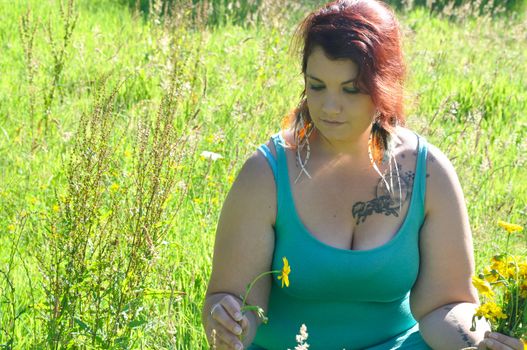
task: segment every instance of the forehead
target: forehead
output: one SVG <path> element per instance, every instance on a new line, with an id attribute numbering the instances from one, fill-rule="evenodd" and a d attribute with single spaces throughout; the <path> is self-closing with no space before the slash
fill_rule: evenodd
<path id="1" fill-rule="evenodd" d="M 331 82 L 340 83 L 347 80 L 356 78 L 358 74 L 358 66 L 352 59 L 344 59 L 332 60 L 326 56 L 325 52 L 321 47 L 317 46 L 308 57 L 307 61 L 306 74 L 314 76 L 326 82 Z"/>

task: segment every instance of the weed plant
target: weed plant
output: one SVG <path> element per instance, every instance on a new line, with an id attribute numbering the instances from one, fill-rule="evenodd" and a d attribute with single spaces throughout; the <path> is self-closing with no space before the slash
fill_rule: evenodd
<path id="1" fill-rule="evenodd" d="M 287 53 L 294 26 L 305 13 L 322 2 L 288 2 L 278 7 L 275 0 L 256 2 L 179 1 L 172 3 L 151 0 L 148 7 L 136 1 L 77 0 L 40 2 L 31 0 L 0 10 L 0 41 L 4 54 L 0 56 L 0 288 L 0 347 L 8 349 L 49 348 L 162 348 L 185 349 L 207 348 L 201 324 L 201 309 L 210 273 L 215 228 L 221 205 L 243 161 L 280 126 L 281 118 L 296 105 L 303 85 L 298 58 Z M 478 3 L 439 8 L 407 4 L 399 13 L 405 34 L 405 54 L 409 66 L 407 124 L 445 152 L 454 164 L 464 191 L 473 231 L 477 270 L 503 245 L 505 238 L 494 226 L 499 218 L 526 226 L 527 193 L 525 169 L 527 158 L 527 98 L 525 86 L 526 24 L 514 12 L 491 9 L 481 12 Z M 511 253 L 525 254 L 526 236 L 511 236 Z"/>

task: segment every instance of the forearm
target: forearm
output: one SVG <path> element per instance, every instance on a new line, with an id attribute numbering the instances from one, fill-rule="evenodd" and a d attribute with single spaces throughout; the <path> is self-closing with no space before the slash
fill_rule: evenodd
<path id="1" fill-rule="evenodd" d="M 471 303 L 455 303 L 442 306 L 423 317 L 419 322 L 419 327 L 423 338 L 428 345 L 435 350 L 444 350 L 460 349 L 471 346 L 475 346 L 484 339 L 484 333 L 490 330 L 490 326 L 484 318 L 480 320 L 476 319 L 476 331 L 470 331 L 472 323 L 472 317 L 478 305 Z"/>

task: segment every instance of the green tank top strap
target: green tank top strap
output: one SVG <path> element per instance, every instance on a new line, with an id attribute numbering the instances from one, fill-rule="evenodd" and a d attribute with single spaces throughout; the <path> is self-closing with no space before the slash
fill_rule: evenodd
<path id="1" fill-rule="evenodd" d="M 419 207 L 424 209 L 426 189 L 426 181 L 427 173 L 426 169 L 427 151 L 427 143 L 426 138 L 414 132 L 418 139 L 418 149 L 416 169 L 414 181 L 418 181 L 418 186 L 416 187 L 418 191 L 417 196 L 419 200 Z"/>

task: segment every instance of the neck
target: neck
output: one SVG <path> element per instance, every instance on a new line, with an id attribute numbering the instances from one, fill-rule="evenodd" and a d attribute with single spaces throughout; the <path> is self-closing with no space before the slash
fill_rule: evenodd
<path id="1" fill-rule="evenodd" d="M 313 153 L 323 157 L 330 158 L 340 159 L 344 161 L 349 161 L 358 164 L 362 163 L 366 164 L 370 163 L 368 152 L 369 148 L 368 142 L 370 137 L 371 128 L 369 128 L 357 138 L 353 140 L 329 140 L 319 133 L 315 131 L 313 134 Z"/>

